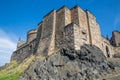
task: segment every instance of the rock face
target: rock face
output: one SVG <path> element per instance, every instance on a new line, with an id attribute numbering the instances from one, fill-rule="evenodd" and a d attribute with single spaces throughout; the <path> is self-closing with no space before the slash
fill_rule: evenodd
<path id="1" fill-rule="evenodd" d="M 38 60 L 34 61 L 24 73 L 20 76 L 19 80 L 95 80 L 105 75 L 106 74 L 111 72 L 114 68 L 114 67 L 111 63 L 107 62 L 106 58 L 100 49 L 94 46 L 87 45 L 83 45 L 85 46 L 82 46 L 80 51 L 71 50 L 67 49 L 62 49 L 59 51 L 46 58 L 43 60 Z"/>
<path id="2" fill-rule="evenodd" d="M 114 50 L 115 54 L 112 56 L 115 58 L 120 58 L 120 47 L 115 47 Z"/>

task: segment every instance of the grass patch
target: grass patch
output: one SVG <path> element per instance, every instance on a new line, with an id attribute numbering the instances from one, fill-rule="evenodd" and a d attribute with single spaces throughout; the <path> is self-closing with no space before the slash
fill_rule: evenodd
<path id="1" fill-rule="evenodd" d="M 0 71 L 0 80 L 17 80 L 19 77 L 26 69 L 35 58 L 33 55 L 32 56 L 24 60 L 21 64 L 15 61 L 10 62 L 7 66 L 8 67 Z"/>

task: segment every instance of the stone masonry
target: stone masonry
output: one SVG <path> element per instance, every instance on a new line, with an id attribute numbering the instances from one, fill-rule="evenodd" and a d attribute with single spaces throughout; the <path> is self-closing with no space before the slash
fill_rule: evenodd
<path id="1" fill-rule="evenodd" d="M 113 46 L 120 46 L 120 32 L 118 31 L 113 31 L 112 34 L 111 42 Z"/>
<path id="2" fill-rule="evenodd" d="M 12 56 L 11 60 L 23 61 L 24 59 L 28 57 L 32 54 L 37 55 L 41 55 L 45 56 L 50 55 L 56 51 L 62 48 L 67 48 L 75 50 L 80 50 L 82 45 L 87 44 L 94 45 L 100 48 L 104 53 L 106 57 L 112 57 L 112 56 L 114 53 L 114 46 L 120 46 L 120 32 L 114 30 L 111 40 L 109 40 L 101 35 L 99 24 L 97 23 L 96 18 L 90 11 L 81 9 L 79 6 L 76 6 L 71 9 L 70 9 L 65 6 L 64 6 L 58 10 L 54 10 L 49 13 L 46 15 L 41 23 L 39 23 L 38 28 L 34 30 L 30 30 L 27 35 L 27 41 L 23 43 L 22 41 L 19 41 L 18 44 L 16 51 L 14 51 Z"/>

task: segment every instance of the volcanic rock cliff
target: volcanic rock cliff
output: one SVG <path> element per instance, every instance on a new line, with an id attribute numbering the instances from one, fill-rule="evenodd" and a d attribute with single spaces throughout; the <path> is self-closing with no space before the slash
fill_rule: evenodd
<path id="1" fill-rule="evenodd" d="M 24 73 L 20 76 L 19 80 L 95 80 L 102 77 L 106 74 L 112 72 L 113 69 L 114 71 L 114 65 L 107 61 L 107 60 L 103 53 L 98 47 L 89 45 L 85 45 L 83 46 L 82 46 L 80 51 L 70 50 L 71 49 L 65 50 L 67 49 L 61 49 L 55 53 L 41 60 L 42 59 L 38 59 L 33 62 L 32 63 Z"/>

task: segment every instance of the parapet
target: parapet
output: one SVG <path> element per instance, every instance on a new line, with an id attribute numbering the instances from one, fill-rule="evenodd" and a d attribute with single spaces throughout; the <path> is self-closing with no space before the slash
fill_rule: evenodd
<path id="1" fill-rule="evenodd" d="M 35 34 L 37 32 L 36 28 L 35 30 L 31 30 L 27 33 L 30 34 Z"/>

